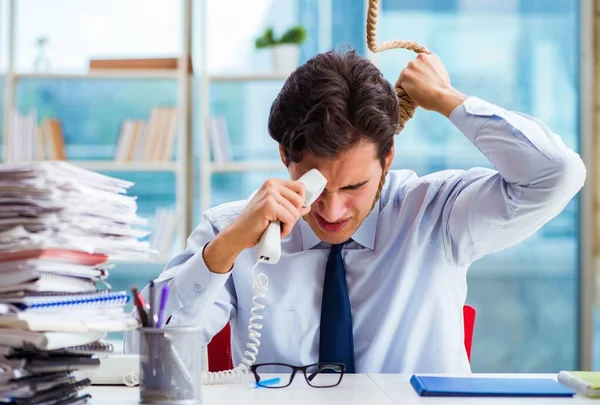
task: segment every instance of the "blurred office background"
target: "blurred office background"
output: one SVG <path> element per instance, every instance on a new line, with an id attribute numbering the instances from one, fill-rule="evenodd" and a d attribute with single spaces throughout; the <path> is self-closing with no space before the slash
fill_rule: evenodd
<path id="1" fill-rule="evenodd" d="M 392 84 L 414 54 L 402 49 L 371 55 L 366 48 L 364 35 L 366 0 L 85 0 L 0 0 L 0 130 L 4 159 L 20 160 L 14 139 L 30 121 L 40 127 L 48 120 L 59 122 L 60 146 L 66 159 L 99 171 L 136 182 L 130 193 L 138 197 L 139 210 L 160 237 L 161 256 L 153 263 L 118 263 L 108 279 L 114 290 L 146 285 L 183 246 L 188 232 L 199 222 L 203 208 L 227 201 L 245 198 L 269 176 L 287 176 L 278 161 L 277 147 L 266 131 L 268 111 L 287 74 L 274 69 L 270 49 L 255 49 L 255 39 L 271 26 L 277 35 L 300 23 L 306 30 L 307 38 L 300 46 L 299 63 L 328 48 L 351 47 L 374 60 Z M 593 84 L 582 79 L 584 0 L 380 0 L 378 39 L 413 39 L 438 54 L 445 63 L 458 90 L 541 119 L 578 152 L 589 133 L 582 131 L 586 105 L 581 104 L 582 94 Z M 555 219 L 529 239 L 515 247 L 473 263 L 469 275 L 468 303 L 478 308 L 471 367 L 477 372 L 551 372 L 582 367 L 581 354 L 600 370 L 600 323 L 595 315 L 593 331 L 580 315 L 582 304 L 593 308 L 592 301 L 582 302 L 582 209 L 581 194 Z M 445 118 L 420 109 L 397 139 L 395 168 L 412 169 L 420 175 L 439 170 L 491 165 Z M 184 143 L 163 159 L 122 155 L 127 132 L 139 124 L 123 124 L 127 121 L 150 123 L 156 107 L 181 111 L 175 141 Z M 190 51 L 193 72 L 189 77 L 185 68 L 98 71 L 89 68 L 91 58 L 181 57 Z M 581 347 L 592 338 L 592 350 Z"/>

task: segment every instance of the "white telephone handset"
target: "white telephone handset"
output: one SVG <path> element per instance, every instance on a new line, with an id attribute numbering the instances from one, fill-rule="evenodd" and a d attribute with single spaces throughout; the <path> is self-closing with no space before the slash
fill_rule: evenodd
<path id="1" fill-rule="evenodd" d="M 281 254 L 281 226 L 279 221 L 275 221 L 270 223 L 266 230 L 263 234 L 259 242 L 257 252 L 257 259 L 269 264 L 274 264 L 279 261 Z M 304 207 L 310 206 L 319 196 L 323 191 L 327 182 L 324 176 L 316 169 L 311 169 L 297 180 L 305 185 L 305 200 Z"/>

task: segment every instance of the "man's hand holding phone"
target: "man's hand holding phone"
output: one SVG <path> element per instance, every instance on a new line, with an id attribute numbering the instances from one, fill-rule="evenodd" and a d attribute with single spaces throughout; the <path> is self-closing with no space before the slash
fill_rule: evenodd
<path id="1" fill-rule="evenodd" d="M 300 217 L 310 212 L 310 207 L 303 207 L 305 200 L 305 187 L 302 182 L 293 180 L 269 179 L 263 183 L 259 190 L 255 193 L 239 216 L 207 245 L 203 253 L 206 264 L 212 272 L 225 273 L 230 270 L 237 255 L 245 249 L 253 247 L 258 243 L 269 224 L 274 221 L 280 221 L 282 230 L 281 237 L 287 236 Z"/>
<path id="2" fill-rule="evenodd" d="M 310 207 L 303 207 L 305 199 L 305 187 L 303 183 L 292 180 L 268 179 L 259 189 L 239 216 L 230 226 L 239 236 L 238 245 L 245 249 L 255 246 L 271 221 L 280 221 L 282 230 L 281 237 L 287 236 L 299 218 L 310 211 Z"/>

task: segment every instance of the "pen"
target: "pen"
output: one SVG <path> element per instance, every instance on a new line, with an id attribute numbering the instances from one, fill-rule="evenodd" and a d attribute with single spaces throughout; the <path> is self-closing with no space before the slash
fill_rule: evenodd
<path id="1" fill-rule="evenodd" d="M 164 318 L 167 300 L 168 300 L 169 291 L 168 284 L 164 282 L 162 289 L 161 297 L 158 315 L 156 327 L 158 328 L 162 328 L 164 322 Z"/>
<path id="2" fill-rule="evenodd" d="M 154 316 L 155 315 L 154 311 L 154 307 L 156 300 L 155 285 L 153 280 L 151 280 L 149 286 L 149 295 L 150 293 L 149 301 L 148 306 L 149 304 L 149 326 L 153 328 L 156 326 Z"/>
<path id="3" fill-rule="evenodd" d="M 265 387 L 266 386 L 278 384 L 280 382 L 280 378 L 278 377 L 270 379 L 262 381 L 261 381 L 258 383 L 256 383 L 255 388 Z"/>
<path id="4" fill-rule="evenodd" d="M 147 305 L 144 300 L 142 295 L 136 289 L 136 293 L 140 302 L 141 306 L 145 309 Z"/>
<path id="5" fill-rule="evenodd" d="M 139 292 L 138 291 L 137 295 L 142 308 L 146 311 L 149 310 L 149 306 L 146 304 L 144 299 L 141 293 Z"/>
<path id="6" fill-rule="evenodd" d="M 148 316 L 144 308 L 143 302 L 141 296 L 136 287 L 132 287 L 131 289 L 133 297 L 135 307 L 137 308 L 138 314 L 141 322 L 144 327 L 148 326 Z"/>

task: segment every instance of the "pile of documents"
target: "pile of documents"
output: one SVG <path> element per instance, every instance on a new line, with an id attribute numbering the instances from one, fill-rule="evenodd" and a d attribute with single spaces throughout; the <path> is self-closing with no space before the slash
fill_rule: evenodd
<path id="1" fill-rule="evenodd" d="M 137 201 L 126 193 L 131 183 L 82 169 L 64 161 L 0 166 L 0 403 L 23 404 L 83 404 L 91 397 L 81 389 L 90 384 L 88 379 L 76 380 L 72 372 L 98 367 L 101 361 L 99 353 L 111 352 L 111 346 L 104 341 L 107 333 L 135 329 L 140 323 L 123 309 L 129 298 L 127 292 L 113 292 L 106 280 L 111 267 L 107 261 L 112 258 L 147 259 L 153 252 L 148 242 L 140 239 L 149 233 L 137 227 L 146 223 L 136 215 Z"/>

